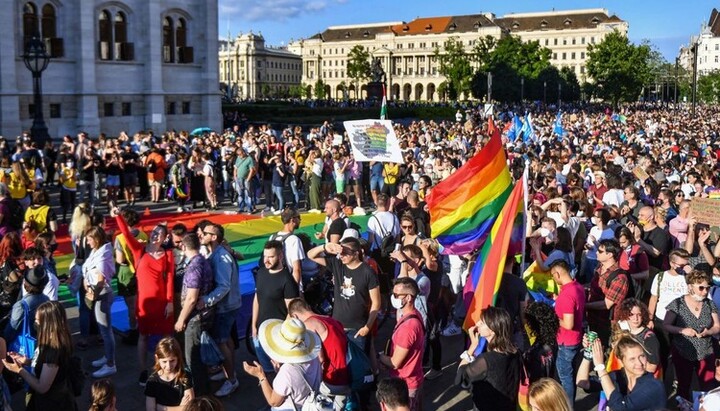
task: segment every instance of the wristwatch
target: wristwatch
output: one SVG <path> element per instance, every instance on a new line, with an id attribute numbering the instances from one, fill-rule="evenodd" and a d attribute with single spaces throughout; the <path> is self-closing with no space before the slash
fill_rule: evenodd
<path id="1" fill-rule="evenodd" d="M 464 350 L 460 356 L 460 359 L 466 361 L 466 362 L 471 363 L 475 360 L 475 357 L 469 354 L 467 350 Z"/>

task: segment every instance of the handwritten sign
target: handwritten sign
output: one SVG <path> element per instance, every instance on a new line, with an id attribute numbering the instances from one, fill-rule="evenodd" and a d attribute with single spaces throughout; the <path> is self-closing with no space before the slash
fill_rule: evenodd
<path id="1" fill-rule="evenodd" d="M 692 216 L 694 216 L 698 223 L 703 223 L 711 226 L 720 226 L 720 199 L 702 198 L 696 197 L 692 199 L 690 212 Z"/>
<path id="2" fill-rule="evenodd" d="M 639 181 L 643 182 L 650 178 L 649 174 L 642 167 L 638 166 L 639 167 L 635 167 L 632 171 L 633 175 L 638 178 Z"/>
<path id="3" fill-rule="evenodd" d="M 346 121 L 343 123 L 350 140 L 354 157 L 356 161 L 365 162 L 372 161 L 401 163 L 404 161 L 397 137 L 390 120 L 359 120 L 355 121 Z"/>

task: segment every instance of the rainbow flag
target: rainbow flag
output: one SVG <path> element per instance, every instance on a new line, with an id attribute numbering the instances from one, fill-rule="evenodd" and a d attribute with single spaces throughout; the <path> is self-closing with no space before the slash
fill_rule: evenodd
<path id="1" fill-rule="evenodd" d="M 478 256 L 472 271 L 472 278 L 466 283 L 474 283 L 474 292 L 468 308 L 464 324 L 464 330 L 474 326 L 479 319 L 482 309 L 494 304 L 504 270 L 506 258 L 509 253 L 520 252 L 521 244 L 516 244 L 524 231 L 524 185 L 522 181 L 518 181 L 492 227 L 489 237 L 485 242 Z"/>
<path id="2" fill-rule="evenodd" d="M 480 248 L 512 190 L 512 180 L 498 130 L 493 126 L 492 135 L 487 145 L 457 171 L 435 186 L 426 198 L 430 210 L 432 235 L 444 248 L 443 254 L 463 255 Z"/>

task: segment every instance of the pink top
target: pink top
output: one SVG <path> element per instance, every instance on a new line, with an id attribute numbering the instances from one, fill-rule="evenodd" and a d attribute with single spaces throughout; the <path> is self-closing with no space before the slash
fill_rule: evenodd
<path id="1" fill-rule="evenodd" d="M 559 345 L 572 346 L 582 343 L 582 332 L 583 314 L 585 310 L 585 294 L 583 286 L 575 280 L 560 287 L 560 291 L 555 303 L 555 311 L 559 319 L 563 319 L 564 314 L 574 314 L 574 322 L 572 330 L 567 330 L 561 326 L 558 331 L 557 341 Z"/>
<path id="2" fill-rule="evenodd" d="M 669 222 L 669 232 L 672 237 L 677 240 L 678 245 L 682 244 L 687 240 L 688 232 L 688 226 L 689 224 L 687 219 L 682 217 L 678 215 Z"/>
<path id="3" fill-rule="evenodd" d="M 409 350 L 404 362 L 398 369 L 390 370 L 390 375 L 404 379 L 407 383 L 409 389 L 418 389 L 422 384 L 424 376 L 422 365 L 425 338 L 421 316 L 419 312 L 414 312 L 415 319 L 411 318 L 401 319 L 396 326 L 392 336 L 392 342 L 390 355 L 391 357 L 396 347 L 401 347 Z"/>

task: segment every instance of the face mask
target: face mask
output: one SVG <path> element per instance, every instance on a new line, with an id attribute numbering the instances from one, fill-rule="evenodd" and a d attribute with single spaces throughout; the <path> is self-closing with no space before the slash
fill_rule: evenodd
<path id="1" fill-rule="evenodd" d="M 712 282 L 713 280 L 713 285 L 720 286 L 720 276 L 713 276 Z"/>
<path id="2" fill-rule="evenodd" d="M 599 225 L 599 219 L 596 217 L 591 217 L 591 223 L 595 226 Z"/>
<path id="3" fill-rule="evenodd" d="M 646 226 L 649 223 L 645 220 L 638 220 L 638 224 L 642 227 Z"/>
<path id="4" fill-rule="evenodd" d="M 697 302 L 702 302 L 705 298 L 705 297 L 695 294 L 691 294 L 692 299 Z"/>
<path id="5" fill-rule="evenodd" d="M 618 326 L 619 326 L 621 330 L 628 331 L 630 331 L 630 327 L 628 321 L 618 321 Z"/>
<path id="6" fill-rule="evenodd" d="M 683 268 L 676 268 L 675 271 L 678 275 L 684 276 L 686 274 Z"/>
<path id="7" fill-rule="evenodd" d="M 390 298 L 392 307 L 396 309 L 396 310 L 400 310 L 403 308 L 405 304 L 403 303 L 402 299 L 397 298 L 396 299 L 394 295 L 391 295 Z"/>

